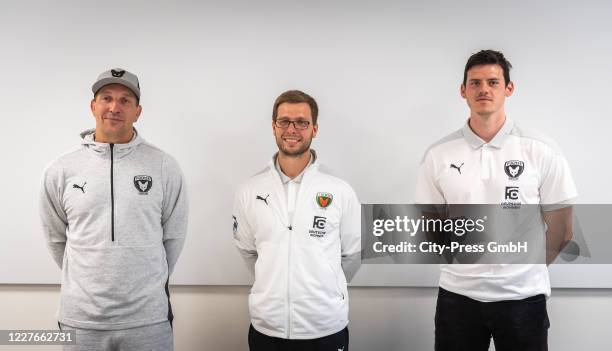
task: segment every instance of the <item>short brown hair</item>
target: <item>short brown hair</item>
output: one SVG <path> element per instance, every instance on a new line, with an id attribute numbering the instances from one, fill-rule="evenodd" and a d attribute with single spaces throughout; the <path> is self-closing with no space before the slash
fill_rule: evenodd
<path id="1" fill-rule="evenodd" d="M 464 69 L 463 84 L 465 86 L 467 82 L 467 74 L 470 69 L 475 66 L 482 65 L 486 65 L 490 64 L 499 65 L 503 70 L 503 74 L 505 82 L 505 86 L 509 85 L 510 79 L 510 70 L 512 67 L 511 63 L 507 60 L 501 52 L 493 50 L 483 50 L 471 55 L 468 60 Z"/>
<path id="2" fill-rule="evenodd" d="M 309 105 L 311 112 L 313 125 L 317 125 L 318 106 L 314 98 L 307 94 L 301 91 L 297 90 L 290 90 L 283 93 L 276 99 L 273 107 L 272 120 L 276 122 L 278 110 L 279 105 L 286 103 L 306 103 Z"/>

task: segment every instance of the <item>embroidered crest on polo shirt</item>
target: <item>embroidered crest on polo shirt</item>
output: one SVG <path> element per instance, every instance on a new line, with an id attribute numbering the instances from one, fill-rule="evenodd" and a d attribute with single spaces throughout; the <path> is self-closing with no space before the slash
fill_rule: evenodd
<path id="1" fill-rule="evenodd" d="M 134 177 L 134 184 L 140 195 L 148 195 L 148 193 L 152 187 L 152 177 L 145 175 L 138 175 Z"/>
<path id="2" fill-rule="evenodd" d="M 330 193 L 322 192 L 318 192 L 315 199 L 317 204 L 322 208 L 326 208 L 331 205 L 331 204 L 333 200 L 333 195 Z"/>
<path id="3" fill-rule="evenodd" d="M 504 170 L 507 175 L 508 175 L 510 181 L 511 180 L 518 180 L 518 179 L 523 172 L 524 170 L 524 162 L 519 160 L 509 160 L 511 161 L 506 161 L 504 165 Z"/>

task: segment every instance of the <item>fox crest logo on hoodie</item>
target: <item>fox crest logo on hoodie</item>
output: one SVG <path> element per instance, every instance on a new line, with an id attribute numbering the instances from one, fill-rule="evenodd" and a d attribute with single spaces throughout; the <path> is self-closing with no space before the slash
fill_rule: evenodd
<path id="1" fill-rule="evenodd" d="M 148 195 L 149 190 L 152 188 L 152 177 L 145 175 L 138 175 L 134 177 L 134 184 L 140 195 Z"/>

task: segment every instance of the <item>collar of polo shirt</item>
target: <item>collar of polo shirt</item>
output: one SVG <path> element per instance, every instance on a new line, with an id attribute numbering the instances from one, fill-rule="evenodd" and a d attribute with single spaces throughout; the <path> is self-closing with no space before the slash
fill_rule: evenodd
<path id="1" fill-rule="evenodd" d="M 469 125 L 469 118 L 462 130 L 462 134 L 469 144 L 475 149 L 479 148 L 486 144 L 493 147 L 497 148 L 501 148 L 503 144 L 507 138 L 510 134 L 514 126 L 514 122 L 510 119 L 506 118 L 504 123 L 502 127 L 491 141 L 487 143 L 483 140 L 476 134 L 474 132 Z"/>

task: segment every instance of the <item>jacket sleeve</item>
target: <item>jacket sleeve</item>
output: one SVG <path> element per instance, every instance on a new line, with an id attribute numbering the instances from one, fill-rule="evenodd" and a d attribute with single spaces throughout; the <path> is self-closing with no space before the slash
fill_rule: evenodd
<path id="1" fill-rule="evenodd" d="M 353 189 L 349 187 L 347 192 L 340 225 L 341 247 L 341 263 L 347 282 L 351 281 L 359 269 L 361 264 L 361 205 Z"/>
<path id="2" fill-rule="evenodd" d="M 61 196 L 64 186 L 63 177 L 58 167 L 52 165 L 45 170 L 39 196 L 39 212 L 41 219 L 45 240 L 52 257 L 59 267 L 62 268 L 63 260 L 67 238 L 66 233 L 68 226 L 67 216 L 62 205 Z"/>
<path id="3" fill-rule="evenodd" d="M 237 191 L 234 197 L 232 216 L 233 222 L 233 235 L 235 243 L 246 264 L 249 271 L 254 275 L 255 271 L 255 265 L 258 255 L 255 243 L 254 232 L 251 226 L 249 225 L 245 210 L 246 208 L 245 193 L 241 190 Z"/>
<path id="4" fill-rule="evenodd" d="M 188 217 L 188 200 L 184 177 L 178 164 L 172 157 L 166 155 L 163 162 L 162 168 L 164 192 L 162 210 L 163 244 L 166 252 L 169 274 L 173 272 L 175 266 L 183 247 L 187 231 Z"/>

